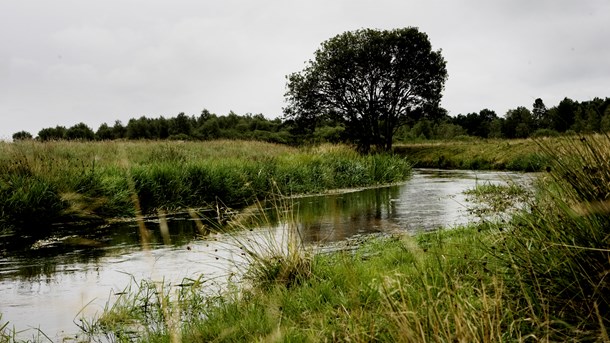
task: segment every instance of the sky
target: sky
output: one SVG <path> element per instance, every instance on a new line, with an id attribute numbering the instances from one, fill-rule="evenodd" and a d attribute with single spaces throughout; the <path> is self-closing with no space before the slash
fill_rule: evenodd
<path id="1" fill-rule="evenodd" d="M 173 117 L 180 113 L 198 116 L 204 108 L 219 115 L 261 113 L 268 118 L 282 117 L 287 74 L 302 70 L 323 41 L 345 32 L 364 28 L 385 29 L 416 27 L 427 34 L 435 50 L 440 49 L 447 63 L 448 75 L 441 105 L 452 115 L 472 113 L 488 107 L 502 117 L 507 110 L 522 106 L 531 108 L 536 98 L 541 98 L 550 108 L 566 97 L 579 101 L 610 97 L 610 1 L 606 0 L 303 0 L 52 0 L 0 0 L 0 139 L 10 139 L 13 133 L 24 130 L 35 136 L 40 129 L 60 125 L 67 127 L 83 122 L 95 130 L 104 122 L 112 125 L 117 119 L 126 124 L 131 117 Z"/>

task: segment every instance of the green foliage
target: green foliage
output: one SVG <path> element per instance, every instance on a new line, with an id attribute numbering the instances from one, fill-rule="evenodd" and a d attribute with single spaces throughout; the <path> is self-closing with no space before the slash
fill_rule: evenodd
<path id="1" fill-rule="evenodd" d="M 87 126 L 87 125 L 83 123 L 79 123 L 69 128 L 66 132 L 65 138 L 69 140 L 95 140 L 95 134 L 92 129 Z"/>
<path id="2" fill-rule="evenodd" d="M 54 128 L 46 128 L 42 129 L 38 132 L 37 139 L 41 141 L 61 140 L 66 138 L 66 128 L 62 126 L 57 126 Z"/>
<path id="3" fill-rule="evenodd" d="M 345 133 L 350 140 L 358 144 L 360 151 L 368 152 L 371 146 L 376 146 L 380 149 L 391 150 L 394 131 L 413 117 L 415 113 L 429 110 L 438 104 L 443 86 L 447 77 L 446 64 L 439 51 L 433 51 L 427 36 L 416 28 L 405 28 L 392 30 L 380 30 L 366 29 L 343 33 L 323 42 L 315 53 L 315 57 L 302 72 L 292 74 L 288 76 L 288 90 L 286 96 L 289 105 L 285 113 L 287 118 L 296 122 L 309 122 L 313 124 L 327 118 L 343 125 L 346 129 Z"/>
<path id="4" fill-rule="evenodd" d="M 487 138 L 491 136 L 493 131 L 492 124 L 498 118 L 495 112 L 488 109 L 484 109 L 477 113 L 470 113 L 466 115 L 460 114 L 453 119 L 453 123 L 460 126 L 465 129 L 468 135 L 475 136 L 483 138 Z"/>
<path id="5" fill-rule="evenodd" d="M 101 140 L 111 140 L 116 138 L 112 129 L 106 123 L 102 123 L 98 129 L 95 134 L 96 139 Z"/>
<path id="6" fill-rule="evenodd" d="M 33 137 L 29 132 L 25 131 L 21 131 L 14 133 L 12 136 L 13 141 L 28 140 L 32 139 Z"/>
<path id="7" fill-rule="evenodd" d="M 285 118 L 269 120 L 261 114 L 254 115 L 248 114 L 242 116 L 231 112 L 225 116 L 218 116 L 205 110 L 197 117 L 181 113 L 174 117 L 146 118 L 131 119 L 125 127 L 118 119 L 112 127 L 104 122 L 94 134 L 83 122 L 68 128 L 60 126 L 40 130 L 37 139 L 41 141 L 60 140 L 113 140 L 120 139 L 141 140 L 184 140 L 244 139 L 283 144 L 298 145 L 345 142 L 358 144 L 361 135 L 358 128 L 346 126 L 344 120 L 336 116 L 325 116 L 313 111 L 295 113 L 290 107 Z M 493 110 L 485 109 L 478 112 L 450 117 L 444 109 L 428 105 L 410 113 L 399 121 L 391 135 L 393 141 L 423 141 L 433 139 L 454 139 L 467 137 L 494 138 L 531 138 L 610 131 L 610 98 L 579 102 L 565 97 L 558 105 L 548 109 L 540 97 L 534 103 L 531 111 L 523 107 L 509 110 L 504 117 L 498 117 Z M 387 135 L 374 125 L 370 125 L 384 140 L 369 140 L 369 144 L 377 147 L 388 144 Z M 13 140 L 32 138 L 28 132 L 22 131 L 15 133 Z"/>
<path id="8" fill-rule="evenodd" d="M 510 138 L 527 138 L 534 129 L 534 121 L 531 112 L 527 108 L 523 107 L 519 107 L 513 110 L 509 110 L 506 115 L 505 120 L 503 127 L 503 133 L 505 137 Z"/>
<path id="9" fill-rule="evenodd" d="M 471 135 L 484 138 L 519 138 L 555 136 L 559 134 L 569 134 L 569 132 L 582 133 L 608 132 L 608 120 L 604 119 L 610 108 L 610 98 L 605 99 L 595 98 L 593 100 L 580 102 L 565 97 L 558 105 L 548 109 L 540 97 L 534 103 L 531 111 L 524 107 L 519 107 L 509 110 L 503 118 L 496 117 L 494 111 L 482 110 L 479 114 L 473 113 L 465 115 L 460 114 L 453 118 L 447 119 L 451 122 L 462 127 Z"/>

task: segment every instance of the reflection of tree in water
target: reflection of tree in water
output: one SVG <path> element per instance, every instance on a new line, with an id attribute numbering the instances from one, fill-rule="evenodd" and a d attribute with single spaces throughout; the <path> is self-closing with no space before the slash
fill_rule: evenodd
<path id="1" fill-rule="evenodd" d="M 294 210 L 298 212 L 299 228 L 305 242 L 331 242 L 345 239 L 357 234 L 380 232 L 387 231 L 388 220 L 393 218 L 395 211 L 392 200 L 399 196 L 399 187 L 385 187 L 376 189 L 369 189 L 351 193 L 332 195 L 324 197 L 308 198 L 300 199 Z"/>

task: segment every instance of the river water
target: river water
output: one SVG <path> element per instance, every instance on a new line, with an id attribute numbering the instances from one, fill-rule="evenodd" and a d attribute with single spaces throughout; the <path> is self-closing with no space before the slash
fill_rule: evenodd
<path id="1" fill-rule="evenodd" d="M 162 235 L 158 218 L 147 219 L 145 226 L 152 238 L 143 246 L 137 222 L 130 222 L 78 231 L 39 241 L 31 245 L 15 248 L 11 237 L 0 240 L 0 326 L 7 322 L 25 339 L 40 335 L 40 331 L 55 341 L 74 338 L 79 330 L 76 324 L 82 317 L 91 318 L 98 314 L 134 281 L 147 280 L 162 281 L 176 285 L 186 278 L 207 280 L 213 290 L 222 290 L 230 276 L 243 273 L 240 242 L 269 239 L 266 235 L 282 235 L 287 225 L 270 213 L 264 226 L 249 227 L 238 234 L 214 233 L 201 237 L 196 221 L 187 215 L 168 217 L 169 234 Z M 468 210 L 470 204 L 463 192 L 479 184 L 515 182 L 519 184 L 528 184 L 532 178 L 529 174 L 477 171 L 453 171 L 416 169 L 408 182 L 399 185 L 292 199 L 286 205 L 292 208 L 291 216 L 305 244 L 321 249 L 332 249 L 337 243 L 367 235 L 400 232 L 414 233 L 459 225 L 478 220 Z"/>

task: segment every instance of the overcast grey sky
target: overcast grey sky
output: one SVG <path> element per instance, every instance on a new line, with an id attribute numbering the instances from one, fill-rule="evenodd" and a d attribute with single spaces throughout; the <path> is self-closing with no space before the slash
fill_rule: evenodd
<path id="1" fill-rule="evenodd" d="M 285 75 L 302 69 L 322 42 L 342 32 L 363 28 L 387 29 L 414 26 L 427 33 L 435 49 L 441 49 L 448 64 L 448 77 L 442 104 L 453 115 L 489 108 L 502 115 L 510 108 L 532 105 L 539 96 L 550 108 L 566 96 L 581 101 L 610 96 L 610 0 L 604 0 L 332 0 L 171 0 L 0 0 L 0 139 L 10 138 L 15 131 L 26 130 L 35 136 L 41 128 L 62 125 L 68 127 L 82 121 L 96 130 L 102 122 L 127 121 L 134 117 L 172 117 L 181 112 L 196 116 L 205 108 L 221 116 L 232 110 L 238 114 L 261 113 L 270 118 L 281 116 L 284 105 Z"/>

